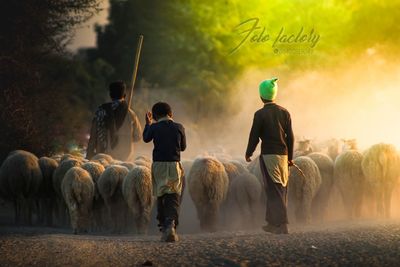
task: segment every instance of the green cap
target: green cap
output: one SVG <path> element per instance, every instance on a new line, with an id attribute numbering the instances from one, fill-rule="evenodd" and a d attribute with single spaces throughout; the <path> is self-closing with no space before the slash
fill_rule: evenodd
<path id="1" fill-rule="evenodd" d="M 276 82 L 279 79 L 275 78 L 273 78 L 271 79 L 262 81 L 259 86 L 259 93 L 261 98 L 265 100 L 273 100 L 276 98 L 278 89 L 278 86 Z"/>

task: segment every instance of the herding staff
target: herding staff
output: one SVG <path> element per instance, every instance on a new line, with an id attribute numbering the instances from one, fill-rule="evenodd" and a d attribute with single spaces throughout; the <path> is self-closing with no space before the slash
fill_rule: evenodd
<path id="1" fill-rule="evenodd" d="M 134 89 L 135 81 L 136 81 L 137 73 L 139 62 L 141 51 L 143 40 L 143 35 L 140 35 L 136 51 L 134 66 L 131 83 L 130 94 L 129 93 L 128 108 L 132 107 L 131 106 L 132 98 Z"/>

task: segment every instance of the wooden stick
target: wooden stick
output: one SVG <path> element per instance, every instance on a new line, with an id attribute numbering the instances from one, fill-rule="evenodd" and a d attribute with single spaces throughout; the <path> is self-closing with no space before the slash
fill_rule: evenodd
<path id="1" fill-rule="evenodd" d="M 131 85 L 128 103 L 128 107 L 130 108 L 131 106 L 134 89 L 134 86 L 136 81 L 137 73 L 141 51 L 143 40 L 143 35 L 140 35 L 136 51 L 134 66 L 131 83 Z"/>

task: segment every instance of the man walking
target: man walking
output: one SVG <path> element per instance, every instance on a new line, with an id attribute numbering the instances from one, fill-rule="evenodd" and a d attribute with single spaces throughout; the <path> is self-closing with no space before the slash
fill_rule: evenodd
<path id="1" fill-rule="evenodd" d="M 109 88 L 109 92 L 112 102 L 105 103 L 98 107 L 93 118 L 90 136 L 87 151 L 87 158 L 91 159 L 95 154 L 102 153 L 110 154 L 113 158 L 124 161 L 133 159 L 133 142 L 137 142 L 141 140 L 141 125 L 136 115 L 128 106 L 127 102 L 125 100 L 126 92 L 126 86 L 124 82 L 120 81 L 110 83 Z"/>
<path id="2" fill-rule="evenodd" d="M 263 226 L 263 231 L 279 234 L 288 234 L 287 200 L 288 167 L 292 165 L 293 150 L 294 138 L 291 123 L 291 118 L 288 111 L 274 102 L 278 91 L 277 78 L 262 81 L 259 86 L 259 93 L 264 106 L 255 113 L 245 157 L 247 162 L 251 162 L 251 158 L 261 138 L 261 154 L 259 158 L 261 171 L 264 179 L 267 199 L 266 220 L 269 225 Z"/>

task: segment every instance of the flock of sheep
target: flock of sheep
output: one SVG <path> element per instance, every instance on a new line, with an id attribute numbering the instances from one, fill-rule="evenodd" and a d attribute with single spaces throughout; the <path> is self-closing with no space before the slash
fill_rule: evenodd
<path id="1" fill-rule="evenodd" d="M 147 232 L 154 201 L 151 174 L 151 161 L 143 156 L 138 157 L 132 162 L 121 162 L 105 154 L 99 154 L 89 161 L 78 155 L 69 154 L 39 158 L 26 151 L 18 150 L 10 153 L 0 167 L 0 198 L 13 203 L 16 223 L 46 225 L 71 226 L 74 233 L 90 231 L 110 231 L 114 233 L 133 232 L 143 234 Z M 348 218 L 359 218 L 362 202 L 368 199 L 376 203 L 377 215 L 389 217 L 392 192 L 397 185 L 400 174 L 400 156 L 395 146 L 387 144 L 377 144 L 362 152 L 357 149 L 354 141 L 347 141 L 344 149 L 339 154 L 336 143 L 314 153 L 307 142 L 301 142 L 295 152 L 294 162 L 301 171 L 293 167 L 290 170 L 288 189 L 289 212 L 299 224 L 324 220 L 332 190 L 335 186 L 340 192 Z M 216 154 L 212 156 L 200 156 L 193 160 L 183 160 L 182 164 L 186 175 L 183 202 L 191 202 L 196 211 L 202 231 L 215 231 L 220 227 L 226 229 L 228 224 L 233 227 L 247 226 L 251 228 L 264 220 L 266 197 L 258 157 L 249 164 L 240 159 L 235 159 L 225 154 Z"/>
<path id="2" fill-rule="evenodd" d="M 39 158 L 26 151 L 18 150 L 10 153 L 0 168 L 0 195 L 3 200 L 13 202 L 15 213 L 15 221 L 19 224 L 33 224 L 32 215 L 35 215 L 35 224 L 67 226 L 69 223 L 75 233 L 91 230 L 96 231 L 110 230 L 115 233 L 120 233 L 129 228 L 128 223 L 133 222 L 135 226 L 135 231 L 139 233 L 145 233 L 150 219 L 150 214 L 153 204 L 151 172 L 151 161 L 144 157 L 138 157 L 133 163 L 114 160 L 111 156 L 104 154 L 98 154 L 90 162 L 81 156 L 67 154 L 62 156 L 46 157 Z"/>

